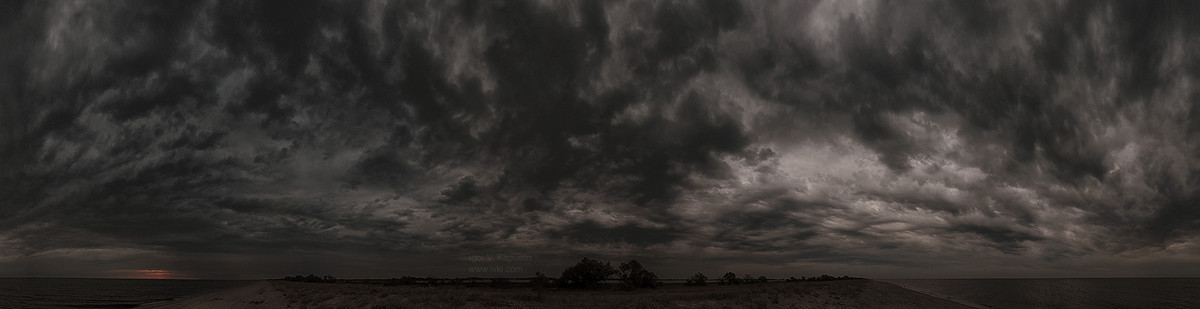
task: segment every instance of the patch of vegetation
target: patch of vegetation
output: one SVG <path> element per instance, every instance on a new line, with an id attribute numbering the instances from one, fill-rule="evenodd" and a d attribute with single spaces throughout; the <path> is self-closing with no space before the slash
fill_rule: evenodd
<path id="1" fill-rule="evenodd" d="M 722 276 L 718 283 L 720 285 L 733 285 L 742 284 L 741 280 L 737 277 L 736 273 L 728 272 Z"/>
<path id="2" fill-rule="evenodd" d="M 329 275 L 319 277 L 312 274 L 308 274 L 307 276 L 302 275 L 290 276 L 286 276 L 281 280 L 289 281 L 298 282 L 321 283 L 335 283 L 339 281 L 337 278 Z"/>
<path id="3" fill-rule="evenodd" d="M 832 281 L 843 280 L 864 279 L 860 277 L 853 277 L 844 275 L 839 277 L 829 276 L 831 275 L 824 274 L 824 275 L 809 277 L 805 277 L 801 276 L 800 278 L 792 277 L 784 280 L 787 282 L 814 281 Z"/>
<path id="4" fill-rule="evenodd" d="M 692 286 L 706 286 L 707 278 L 702 272 L 698 272 L 686 281 L 685 285 Z"/>
<path id="5" fill-rule="evenodd" d="M 627 263 L 622 263 L 619 268 L 619 277 L 622 283 L 622 287 L 627 290 L 642 288 L 654 288 L 660 284 L 659 280 L 655 273 L 647 270 L 641 263 L 635 260 L 632 260 Z"/>
<path id="6" fill-rule="evenodd" d="M 284 281 L 312 283 L 333 283 L 374 284 L 388 286 L 417 285 L 430 286 L 455 286 L 505 288 L 527 287 L 539 290 L 554 287 L 573 289 L 594 289 L 605 287 L 629 290 L 644 288 L 655 288 L 664 284 L 661 279 L 637 260 L 630 260 L 614 268 L 611 263 L 588 258 L 583 258 L 580 262 L 563 270 L 560 278 L 552 278 L 539 271 L 534 277 L 520 278 L 438 278 L 430 276 L 422 278 L 408 276 L 386 279 L 340 279 L 329 275 L 321 276 L 310 274 L 283 277 Z M 728 272 L 716 279 L 718 285 L 735 285 L 768 283 L 772 281 L 765 276 L 753 276 L 747 273 L 740 276 L 733 272 Z M 812 281 L 828 281 L 862 279 L 858 277 L 821 275 L 809 277 L 791 277 L 782 281 L 789 282 Z M 698 272 L 684 281 L 686 286 L 704 286 L 708 284 L 708 276 Z M 608 279 L 617 279 L 617 285 L 603 284 Z M 671 281 L 679 279 L 667 279 Z"/>
<path id="7" fill-rule="evenodd" d="M 563 271 L 558 281 L 559 287 L 578 289 L 597 288 L 601 282 L 618 273 L 618 271 L 611 266 L 611 263 L 603 263 L 597 260 L 587 258 L 583 258 L 580 262 L 573 266 L 569 267 Z"/>

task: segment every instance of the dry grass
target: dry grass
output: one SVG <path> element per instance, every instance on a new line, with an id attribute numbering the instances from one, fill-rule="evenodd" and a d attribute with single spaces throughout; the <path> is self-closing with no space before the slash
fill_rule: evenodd
<path id="1" fill-rule="evenodd" d="M 727 286 L 713 286 L 695 287 L 675 285 L 633 291 L 603 290 L 582 291 L 549 289 L 540 291 L 528 288 L 491 288 L 452 286 L 427 287 L 423 286 L 387 286 L 360 284 L 329 284 L 274 281 L 273 286 L 285 296 L 289 307 L 298 308 L 964 308 L 957 304 L 900 288 L 891 284 L 867 280 L 848 280 L 825 282 L 784 282 Z"/>

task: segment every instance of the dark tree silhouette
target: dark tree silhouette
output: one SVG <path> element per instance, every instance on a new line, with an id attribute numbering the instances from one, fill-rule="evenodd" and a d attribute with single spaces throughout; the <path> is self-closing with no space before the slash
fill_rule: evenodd
<path id="1" fill-rule="evenodd" d="M 760 283 L 767 283 L 769 281 L 767 277 L 763 276 L 759 276 L 757 280 Z"/>
<path id="2" fill-rule="evenodd" d="M 584 288 L 593 288 L 598 287 L 600 282 L 618 273 L 609 263 L 602 263 L 596 260 L 584 258 L 579 263 L 564 270 L 558 281 L 560 287 L 583 289 Z"/>
<path id="3" fill-rule="evenodd" d="M 703 274 L 700 272 L 698 272 L 689 279 L 687 279 L 687 281 L 686 285 L 693 286 L 704 286 L 706 285 L 707 277 Z"/>
<path id="4" fill-rule="evenodd" d="M 735 273 L 731 272 L 727 272 L 727 273 L 723 275 L 720 284 L 725 285 L 739 284 L 741 282 L 740 281 Z"/>
<path id="5" fill-rule="evenodd" d="M 646 288 L 644 287 L 654 288 L 658 283 L 658 278 L 655 273 L 646 270 L 642 264 L 635 260 L 632 260 L 627 263 L 622 263 L 619 268 L 619 276 L 625 289 Z"/>

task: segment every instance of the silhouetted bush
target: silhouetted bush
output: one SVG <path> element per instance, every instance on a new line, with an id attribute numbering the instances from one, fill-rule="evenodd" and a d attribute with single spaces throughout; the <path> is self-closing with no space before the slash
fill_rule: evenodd
<path id="1" fill-rule="evenodd" d="M 619 277 L 622 282 L 623 289 L 628 289 L 644 288 L 648 287 L 653 288 L 657 286 L 659 280 L 655 273 L 646 270 L 642 264 L 636 260 L 632 260 L 627 263 L 622 263 L 619 268 Z"/>
<path id="2" fill-rule="evenodd" d="M 756 282 L 753 277 L 749 274 L 745 274 L 742 279 L 742 282 L 748 284 L 752 284 L 756 283 Z"/>
<path id="3" fill-rule="evenodd" d="M 767 283 L 769 281 L 767 277 L 763 276 L 759 276 L 757 280 L 760 283 Z"/>
<path id="4" fill-rule="evenodd" d="M 738 279 L 738 278 L 736 274 L 732 272 L 727 272 L 727 273 L 723 275 L 719 282 L 720 285 L 731 285 L 740 284 L 742 280 Z"/>
<path id="5" fill-rule="evenodd" d="M 684 285 L 693 286 L 706 286 L 707 277 L 699 271 L 689 279 L 687 281 Z"/>
<path id="6" fill-rule="evenodd" d="M 579 263 L 564 270 L 558 280 L 559 287 L 583 289 L 584 288 L 593 288 L 598 287 L 600 282 L 617 273 L 610 263 L 602 263 L 596 260 L 584 258 Z"/>

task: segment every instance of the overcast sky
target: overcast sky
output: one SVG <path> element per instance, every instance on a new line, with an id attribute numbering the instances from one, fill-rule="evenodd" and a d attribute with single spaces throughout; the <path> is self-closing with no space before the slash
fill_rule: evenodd
<path id="1" fill-rule="evenodd" d="M 727 271 L 781 277 L 831 273 L 871 277 L 1200 276 L 1200 54 L 1200 4 L 1194 2 L 1100 1 L 901 1 L 360 1 L 285 1 L 3 1 L 0 12 L 0 276 L 254 278 L 313 273 L 343 277 L 456 276 L 528 276 L 539 270 L 553 276 L 583 256 L 616 262 L 636 258 L 662 277 L 684 277 L 701 270 L 711 278 Z"/>

